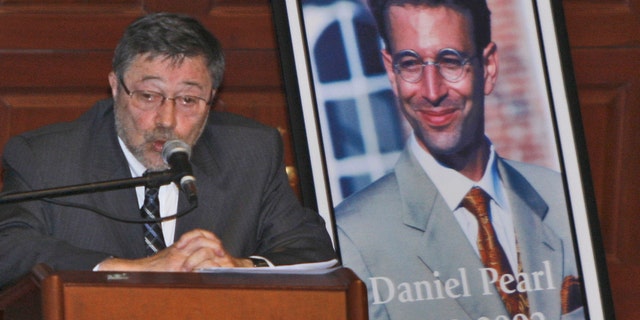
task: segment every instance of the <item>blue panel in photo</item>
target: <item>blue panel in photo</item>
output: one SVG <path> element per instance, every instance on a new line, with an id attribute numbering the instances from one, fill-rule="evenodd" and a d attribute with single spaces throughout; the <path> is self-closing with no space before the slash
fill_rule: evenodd
<path id="1" fill-rule="evenodd" d="M 352 156 L 364 154 L 364 144 L 354 99 L 347 100 L 332 100 L 325 102 L 326 110 L 335 159 L 340 159 Z"/>
<path id="2" fill-rule="evenodd" d="M 362 10 L 354 19 L 354 25 L 357 35 L 358 49 L 365 76 L 371 76 L 384 74 L 385 70 L 380 55 L 379 37 L 373 19 L 366 10 Z"/>
<path id="3" fill-rule="evenodd" d="M 374 94 L 370 95 L 371 105 L 373 110 L 376 133 L 377 131 L 378 144 L 380 148 L 380 153 L 386 153 L 398 151 L 403 148 L 404 140 L 402 130 L 401 119 L 396 106 L 394 96 L 391 90 L 389 89 L 373 93 Z"/>
<path id="4" fill-rule="evenodd" d="M 324 29 L 314 47 L 315 62 L 317 66 L 319 80 L 323 83 L 348 80 L 350 76 L 345 50 L 343 37 L 338 23 L 334 22 Z"/>
<path id="5" fill-rule="evenodd" d="M 340 189 L 344 198 L 345 198 L 354 193 L 362 189 L 371 183 L 371 177 L 368 175 L 357 175 L 355 176 L 346 176 L 340 177 Z"/>

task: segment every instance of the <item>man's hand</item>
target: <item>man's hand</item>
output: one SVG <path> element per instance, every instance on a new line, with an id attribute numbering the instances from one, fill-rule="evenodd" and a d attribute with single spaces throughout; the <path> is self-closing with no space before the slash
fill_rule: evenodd
<path id="1" fill-rule="evenodd" d="M 253 265 L 249 259 L 236 258 L 227 253 L 222 243 L 214 233 L 200 229 L 195 229 L 183 235 L 173 246 L 188 257 L 184 262 L 182 267 L 187 271 L 191 271 L 195 269 L 211 267 L 252 267 Z"/>
<path id="2" fill-rule="evenodd" d="M 218 239 L 216 235 L 208 231 L 200 229 L 196 229 L 184 234 L 176 243 L 152 256 L 144 258 L 132 260 L 114 258 L 103 261 L 99 267 L 98 271 L 171 271 L 190 272 L 200 268 L 217 267 L 252 267 L 253 265 L 250 259 L 237 258 L 230 255 L 224 248 L 222 242 Z"/>

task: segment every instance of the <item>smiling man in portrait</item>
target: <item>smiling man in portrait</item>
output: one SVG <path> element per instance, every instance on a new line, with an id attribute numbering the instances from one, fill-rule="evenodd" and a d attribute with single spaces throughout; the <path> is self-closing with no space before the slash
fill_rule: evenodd
<path id="1" fill-rule="evenodd" d="M 498 45 L 491 40 L 490 12 L 485 0 L 370 0 L 370 7 L 385 45 L 382 58 L 399 109 L 412 128 L 405 149 L 391 172 L 341 203 L 336 209 L 339 242 L 344 265 L 354 270 L 368 284 L 371 319 L 583 319 L 582 296 L 562 178 L 559 173 L 546 168 L 501 158 L 485 131 L 485 97 L 494 91 L 499 69 Z"/>

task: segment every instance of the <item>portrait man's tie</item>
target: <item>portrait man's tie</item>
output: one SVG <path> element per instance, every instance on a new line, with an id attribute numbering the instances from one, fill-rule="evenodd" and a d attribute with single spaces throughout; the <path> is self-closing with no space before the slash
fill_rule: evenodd
<path id="1" fill-rule="evenodd" d="M 481 259 L 485 267 L 494 269 L 500 277 L 506 274 L 511 274 L 516 279 L 505 253 L 497 238 L 489 216 L 489 206 L 490 197 L 485 191 L 477 187 L 473 187 L 462 201 L 462 206 L 470 212 L 477 218 L 479 225 L 478 238 L 477 243 Z M 496 281 L 496 287 L 503 301 L 508 312 L 513 316 L 519 314 L 528 315 L 529 311 L 529 306 L 526 292 L 518 292 L 516 289 L 517 285 L 517 281 L 513 281 L 505 286 L 513 293 L 510 294 L 502 290 L 500 284 Z"/>
<path id="2" fill-rule="evenodd" d="M 162 233 L 161 223 L 150 222 L 144 224 L 144 239 L 146 246 L 146 250 L 147 256 L 153 255 L 166 247 Z M 156 219 L 160 217 L 158 192 L 159 194 L 159 187 L 145 187 L 145 197 L 143 205 L 141 208 L 141 213 L 144 218 L 152 219 Z"/>

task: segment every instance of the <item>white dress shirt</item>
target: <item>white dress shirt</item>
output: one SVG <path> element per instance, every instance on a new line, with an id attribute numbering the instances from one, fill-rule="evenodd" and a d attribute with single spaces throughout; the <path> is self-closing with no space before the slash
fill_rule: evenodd
<path id="1" fill-rule="evenodd" d="M 457 171 L 447 167 L 439 162 L 419 145 L 415 134 L 411 134 L 408 141 L 409 150 L 415 155 L 420 165 L 427 174 L 438 190 L 453 213 L 465 235 L 476 252 L 479 256 L 477 243 L 478 231 L 478 222 L 474 215 L 459 204 L 472 187 L 477 186 L 481 188 L 491 197 L 490 206 L 490 218 L 498 239 L 508 258 L 513 270 L 518 270 L 516 242 L 513 220 L 508 201 L 505 195 L 504 186 L 496 166 L 496 153 L 492 144 L 490 148 L 490 157 L 482 178 L 476 182 L 469 179 Z"/>

